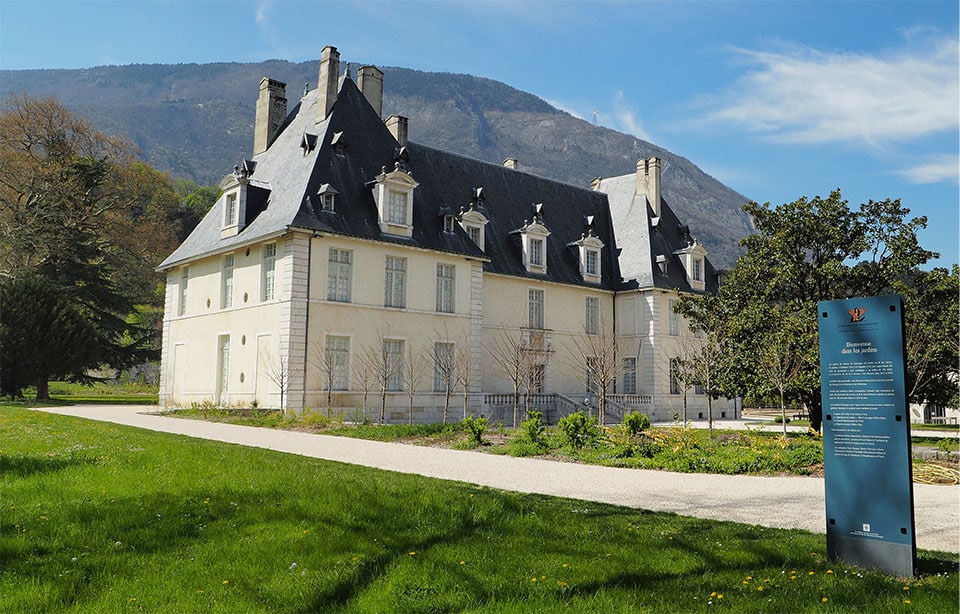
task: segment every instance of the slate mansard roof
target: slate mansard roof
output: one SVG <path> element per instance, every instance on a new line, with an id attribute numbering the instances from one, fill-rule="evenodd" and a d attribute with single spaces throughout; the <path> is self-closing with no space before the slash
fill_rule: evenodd
<path id="1" fill-rule="evenodd" d="M 612 290 L 618 289 L 621 282 L 613 222 L 605 194 L 409 142 L 403 156 L 413 179 L 419 183 L 413 198 L 413 237 L 407 238 L 381 233 L 370 182 L 385 169 L 392 171 L 401 149 L 396 140 L 350 78 L 341 77 L 336 102 L 326 119 L 317 123 L 317 89 L 306 94 L 292 110 L 267 150 L 253 157 L 255 165 L 249 178 L 246 225 L 237 235 L 221 239 L 221 222 L 226 198 L 222 196 L 182 245 L 158 267 L 166 270 L 204 256 L 231 251 L 239 247 L 281 235 L 291 228 L 405 245 L 481 259 L 484 271 Z M 545 276 L 528 273 L 523 264 L 519 229 L 534 218 L 534 205 L 541 204 L 542 223 L 551 233 L 547 241 Z M 443 213 L 456 214 L 470 205 L 478 187 L 486 198 L 474 203 L 489 221 L 485 228 L 485 251 L 476 246 L 457 224 L 453 233 L 443 231 Z M 589 220 L 593 234 L 603 242 L 600 285 L 583 282 L 576 247 L 571 245 L 587 232 Z M 321 211 L 318 192 L 325 183 L 337 190 L 335 212 Z"/>

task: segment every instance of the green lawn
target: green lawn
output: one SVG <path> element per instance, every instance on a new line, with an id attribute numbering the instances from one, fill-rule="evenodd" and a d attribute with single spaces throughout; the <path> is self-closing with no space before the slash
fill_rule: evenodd
<path id="1" fill-rule="evenodd" d="M 921 552 L 920 578 L 905 581 L 824 560 L 824 537 L 796 530 L 780 530 L 695 519 L 572 500 L 517 494 L 36 412 L 0 405 L 0 476 L 3 515 L 0 542 L 0 609 L 13 612 L 208 612 L 427 612 L 450 611 L 535 612 L 691 612 L 721 609 L 744 612 L 957 612 L 959 604 L 957 555 Z"/>

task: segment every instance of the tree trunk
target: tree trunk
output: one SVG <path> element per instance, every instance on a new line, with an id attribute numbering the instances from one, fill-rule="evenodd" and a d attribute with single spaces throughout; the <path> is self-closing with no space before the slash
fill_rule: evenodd
<path id="1" fill-rule="evenodd" d="M 822 419 L 823 421 L 822 407 L 821 390 L 819 386 L 817 388 L 802 396 L 801 400 L 806 406 L 810 421 L 810 428 L 817 432 L 822 432 Z"/>
<path id="2" fill-rule="evenodd" d="M 46 376 L 45 376 L 38 379 L 36 386 L 37 390 L 36 395 L 36 400 L 41 401 L 46 401 L 50 400 L 48 386 L 48 381 Z"/>
<path id="3" fill-rule="evenodd" d="M 783 429 L 783 433 L 785 437 L 787 434 L 787 423 L 785 410 L 784 393 L 783 389 L 781 387 L 780 391 L 780 398 L 781 414 Z"/>

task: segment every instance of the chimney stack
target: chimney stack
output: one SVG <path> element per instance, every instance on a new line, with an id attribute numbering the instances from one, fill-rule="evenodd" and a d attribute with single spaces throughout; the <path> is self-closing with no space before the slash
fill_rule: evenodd
<path id="1" fill-rule="evenodd" d="M 391 115 L 386 121 L 386 126 L 401 147 L 405 147 L 408 142 L 408 118 L 398 115 Z"/>
<path id="2" fill-rule="evenodd" d="M 637 170 L 636 193 L 644 193 L 649 204 L 653 211 L 654 217 L 659 217 L 660 213 L 660 206 L 661 192 L 660 188 L 661 170 L 660 159 L 656 157 L 650 157 L 649 159 L 637 161 Z"/>
<path id="3" fill-rule="evenodd" d="M 518 170 L 518 158 L 508 157 L 503 161 L 503 165 L 507 168 L 514 170 Z"/>
<path id="4" fill-rule="evenodd" d="M 373 66 L 363 66 L 358 71 L 358 87 L 376 112 L 378 116 L 382 116 L 383 78 L 384 72 Z"/>
<path id="5" fill-rule="evenodd" d="M 322 50 L 318 81 L 318 110 L 317 123 L 324 121 L 329 114 L 336 100 L 339 74 L 339 64 L 340 54 L 334 46 L 327 46 Z"/>
<path id="6" fill-rule="evenodd" d="M 286 117 L 287 103 L 285 92 L 286 84 L 279 81 L 267 78 L 263 78 L 260 83 L 259 96 L 256 105 L 256 112 L 253 155 L 256 155 L 266 150 L 276 135 L 279 128 Z"/>

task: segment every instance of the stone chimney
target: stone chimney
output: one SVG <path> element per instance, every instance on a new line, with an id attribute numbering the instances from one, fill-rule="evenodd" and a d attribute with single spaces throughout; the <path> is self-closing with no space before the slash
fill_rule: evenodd
<path id="1" fill-rule="evenodd" d="M 660 213 L 660 206 L 661 192 L 660 188 L 661 170 L 660 159 L 655 157 L 650 157 L 649 159 L 637 161 L 636 194 L 644 193 L 649 204 L 653 212 L 654 217 L 659 217 Z"/>
<path id="2" fill-rule="evenodd" d="M 385 122 L 386 126 L 401 147 L 405 147 L 408 142 L 408 118 L 398 115 L 392 115 Z"/>
<path id="3" fill-rule="evenodd" d="M 339 71 L 339 64 L 340 54 L 334 46 L 327 46 L 322 49 L 318 81 L 318 108 L 317 123 L 324 121 L 329 114 L 337 98 Z"/>
<path id="4" fill-rule="evenodd" d="M 286 84 L 279 81 L 267 78 L 263 78 L 260 83 L 259 96 L 256 105 L 256 112 L 253 155 L 256 155 L 266 150 L 276 135 L 279 128 L 286 117 L 287 103 L 285 92 Z"/>
<path id="5" fill-rule="evenodd" d="M 503 161 L 503 165 L 507 168 L 514 170 L 518 170 L 518 158 L 508 157 Z"/>
<path id="6" fill-rule="evenodd" d="M 363 66 L 358 71 L 358 79 L 357 83 L 358 87 L 364 95 L 369 103 L 376 112 L 378 116 L 382 116 L 383 78 L 384 72 L 373 66 Z"/>

